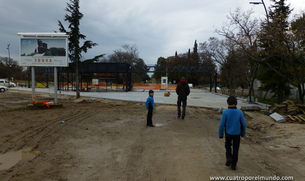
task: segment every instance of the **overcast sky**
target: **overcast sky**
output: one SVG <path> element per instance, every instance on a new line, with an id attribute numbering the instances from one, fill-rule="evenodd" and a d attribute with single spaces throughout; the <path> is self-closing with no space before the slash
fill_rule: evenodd
<path id="1" fill-rule="evenodd" d="M 102 54 L 110 55 L 115 50 L 120 49 L 122 45 L 127 44 L 137 46 L 139 53 L 139 57 L 143 59 L 146 64 L 155 64 L 160 56 L 166 57 L 174 55 L 176 50 L 179 54 L 187 52 L 189 48 L 192 50 L 195 39 L 199 43 L 207 41 L 209 37 L 218 36 L 215 32 L 215 28 L 219 28 L 227 21 L 226 17 L 229 13 L 239 7 L 244 11 L 252 9 L 258 18 L 264 18 L 265 12 L 262 5 L 252 5 L 248 3 L 251 1 L 261 2 L 261 0 L 141 0 L 80 0 L 80 10 L 84 15 L 80 25 L 81 33 L 87 36 L 87 40 L 91 40 L 99 45 L 88 51 L 88 54 L 83 55 L 83 59 L 92 58 L 97 55 Z M 64 22 L 64 16 L 67 12 L 65 11 L 67 0 L 0 0 L 0 21 L 1 25 L 0 34 L 0 56 L 4 57 L 8 57 L 7 45 L 10 44 L 10 48 L 11 58 L 17 61 L 19 60 L 19 37 L 16 33 L 23 32 L 51 32 L 58 31 L 58 20 L 62 21 L 67 29 L 67 23 Z M 305 9 L 305 4 L 304 0 L 288 0 L 288 2 L 294 10 L 291 14 L 298 14 Z M 271 5 L 271 0 L 264 0 L 267 8 Z"/>

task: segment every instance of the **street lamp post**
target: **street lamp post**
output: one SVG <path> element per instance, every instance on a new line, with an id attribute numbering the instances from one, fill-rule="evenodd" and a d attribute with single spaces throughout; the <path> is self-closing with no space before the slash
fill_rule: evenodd
<path id="1" fill-rule="evenodd" d="M 252 102 L 251 96 L 252 92 L 251 94 L 252 91 L 251 91 L 253 88 L 254 77 L 260 65 L 260 63 L 258 63 L 255 68 L 253 73 L 252 78 L 250 85 L 249 98 L 249 102 Z M 267 21 L 268 24 L 269 22 L 269 18 L 268 14 L 267 9 L 263 0 L 260 1 L 262 2 L 250 2 L 248 3 L 256 5 L 263 4 L 265 10 Z"/>
<path id="2" fill-rule="evenodd" d="M 269 23 L 269 19 L 267 9 L 263 0 L 260 1 L 262 2 L 250 2 L 248 3 L 256 5 L 263 4 L 265 10 L 266 16 L 266 17 Z"/>
<path id="3" fill-rule="evenodd" d="M 8 49 L 9 61 L 9 66 L 10 64 L 10 48 L 9 50 L 10 44 L 8 44 L 8 48 L 6 49 Z"/>
<path id="4" fill-rule="evenodd" d="M 11 65 L 10 58 L 10 48 L 9 50 L 10 44 L 8 44 L 7 50 L 8 48 L 9 61 L 9 67 L 8 78 L 10 81 L 10 69 Z"/>

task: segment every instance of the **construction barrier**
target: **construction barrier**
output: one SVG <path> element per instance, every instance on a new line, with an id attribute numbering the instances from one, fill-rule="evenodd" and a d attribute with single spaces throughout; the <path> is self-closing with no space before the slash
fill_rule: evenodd
<path id="1" fill-rule="evenodd" d="M 135 83 L 137 84 L 133 84 L 133 88 L 136 89 L 147 89 L 158 90 L 162 89 L 171 90 L 175 90 L 177 85 L 170 85 L 164 86 L 160 84 L 143 84 Z"/>
<path id="2" fill-rule="evenodd" d="M 136 83 L 134 84 L 133 85 L 133 89 L 140 89 L 151 90 L 149 89 L 156 90 L 164 89 L 167 90 L 175 90 L 177 85 L 169 85 L 165 86 L 160 84 L 146 84 Z M 92 85 L 94 84 L 89 84 L 88 87 L 92 88 L 105 88 L 110 87 L 114 88 L 123 89 L 124 85 L 122 84 L 108 84 L 108 87 L 106 83 L 99 83 L 99 84 Z M 75 87 L 75 84 L 69 83 L 70 84 L 62 82 L 58 84 L 60 85 L 58 86 L 63 87 Z M 87 83 L 80 83 L 80 86 L 84 88 L 86 88 L 87 87 Z"/>

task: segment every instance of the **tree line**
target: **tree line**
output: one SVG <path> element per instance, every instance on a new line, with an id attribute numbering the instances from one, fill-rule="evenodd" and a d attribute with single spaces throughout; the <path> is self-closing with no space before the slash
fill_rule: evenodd
<path id="1" fill-rule="evenodd" d="M 170 56 L 166 58 L 162 57 L 159 57 L 155 66 L 155 68 L 156 72 L 153 74 L 153 78 L 157 80 L 161 80 L 161 77 L 165 76 L 165 73 L 161 73 L 166 71 L 166 67 L 170 66 L 185 67 L 186 69 L 181 68 L 181 72 L 173 73 L 168 73 L 168 76 L 169 82 L 174 83 L 174 84 L 179 82 L 181 78 L 181 77 L 185 77 L 189 83 L 191 83 L 195 86 L 199 85 L 208 84 L 210 80 L 210 74 L 208 73 L 194 73 L 188 72 L 191 67 L 201 66 L 208 69 L 209 68 L 210 72 L 216 72 L 216 65 L 213 61 L 210 56 L 200 51 L 202 49 L 198 47 L 197 41 L 195 40 L 193 49 L 188 49 L 188 52 L 179 54 L 176 51 L 174 56 Z"/>
<path id="2" fill-rule="evenodd" d="M 227 16 L 228 22 L 220 28 L 214 30 L 220 37 L 211 37 L 206 41 L 197 45 L 196 40 L 193 50 L 182 54 L 176 54 L 166 58 L 160 57 L 157 62 L 156 67 L 163 67 L 166 63 L 174 65 L 216 66 L 221 78 L 221 85 L 230 89 L 230 95 L 235 95 L 235 91 L 238 87 L 249 88 L 249 97 L 251 102 L 254 94 L 253 84 L 255 79 L 261 82 L 260 90 L 273 93 L 279 103 L 288 98 L 291 90 L 297 88 L 299 96 L 300 102 L 304 103 L 305 89 L 305 13 L 298 14 L 291 18 L 290 17 L 293 10 L 287 5 L 286 0 L 272 0 L 272 4 L 268 11 L 265 19 L 260 20 L 254 17 L 252 10 L 248 11 L 243 11 L 238 8 Z M 189 77 L 189 82 L 193 82 L 195 85 L 205 83 L 204 76 L 192 75 L 185 75 Z M 178 80 L 181 74 L 170 74 L 168 78 Z M 156 79 L 160 78 L 161 74 L 154 74 Z"/>
<path id="3" fill-rule="evenodd" d="M 279 103 L 288 98 L 291 89 L 298 88 L 300 102 L 304 103 L 305 89 L 305 13 L 298 14 L 293 17 L 290 17 L 293 10 L 287 5 L 286 0 L 272 0 L 272 4 L 267 13 L 266 18 L 260 20 L 254 17 L 252 10 L 248 11 L 243 11 L 238 8 L 227 16 L 227 23 L 214 31 L 220 36 L 216 37 L 211 37 L 206 41 L 198 44 L 195 39 L 193 48 L 184 53 L 176 54 L 168 57 L 159 57 L 155 66 L 155 70 L 162 69 L 167 66 L 194 66 L 213 67 L 220 75 L 221 81 L 221 85 L 230 89 L 230 95 L 235 95 L 235 90 L 239 87 L 244 87 L 249 88 L 250 102 L 254 92 L 253 85 L 255 79 L 260 80 L 261 84 L 260 89 L 272 93 L 276 96 Z M 86 53 L 91 47 L 98 45 L 91 41 L 85 39 L 85 35 L 81 34 L 79 30 L 80 20 L 83 16 L 79 11 L 79 0 L 71 0 L 67 5 L 65 19 L 69 24 L 68 29 L 59 21 L 59 30 L 70 35 L 69 42 L 69 57 L 70 61 L 75 63 L 76 72 L 78 73 L 78 66 L 83 62 L 111 62 L 120 63 L 125 62 L 131 65 L 146 66 L 145 61 L 139 57 L 138 48 L 134 45 L 124 45 L 119 49 L 107 56 L 104 54 L 98 55 L 92 59 L 86 60 L 82 60 L 82 53 Z M 178 73 L 167 74 L 171 83 L 178 82 L 183 75 L 187 80 L 195 85 L 210 83 L 210 75 Z M 141 81 L 149 79 L 148 73 L 139 73 L 133 75 L 133 81 Z M 3 74 L 6 70 L 5 58 L 1 58 L 0 67 Z M 155 72 L 152 77 L 159 81 L 164 74 Z M 85 43 L 80 45 L 81 40 Z"/>
<path id="4" fill-rule="evenodd" d="M 219 40 L 216 38 L 212 38 L 206 43 L 215 61 L 221 65 L 221 73 L 227 78 L 231 91 L 241 84 L 240 76 L 244 77 L 245 81 L 249 86 L 249 96 L 253 95 L 253 83 L 255 79 L 260 80 L 262 85 L 260 89 L 272 93 L 276 96 L 278 103 L 288 98 L 291 89 L 298 88 L 300 102 L 304 103 L 304 97 L 305 79 L 304 75 L 305 67 L 304 65 L 305 61 L 305 13 L 297 15 L 290 19 L 290 15 L 293 10 L 287 5 L 286 0 L 272 0 L 273 3 L 269 9 L 265 19 L 259 20 L 253 17 L 253 11 L 242 12 L 239 8 L 228 15 L 229 23 L 215 31 L 225 39 Z M 230 93 L 234 95 L 234 90 Z M 221 57 L 227 57 L 224 59 Z"/>
<path id="5" fill-rule="evenodd" d="M 10 59 L 7 57 L 0 57 L 0 78 L 5 78 L 10 79 L 8 78 L 13 77 L 18 80 L 23 80 L 25 76 L 26 78 L 27 73 L 23 71 L 23 68 L 19 66 L 17 62 L 12 59 L 8 60 Z"/>

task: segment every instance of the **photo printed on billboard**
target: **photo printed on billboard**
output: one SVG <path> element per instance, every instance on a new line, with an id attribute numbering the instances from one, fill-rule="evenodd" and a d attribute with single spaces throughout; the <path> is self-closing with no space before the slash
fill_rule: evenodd
<path id="1" fill-rule="evenodd" d="M 67 46 L 68 48 L 67 39 L 65 38 L 36 38 L 30 37 L 32 38 L 20 38 L 20 60 L 19 65 L 22 66 L 27 66 L 58 67 L 67 67 L 68 65 L 68 59 Z"/>

